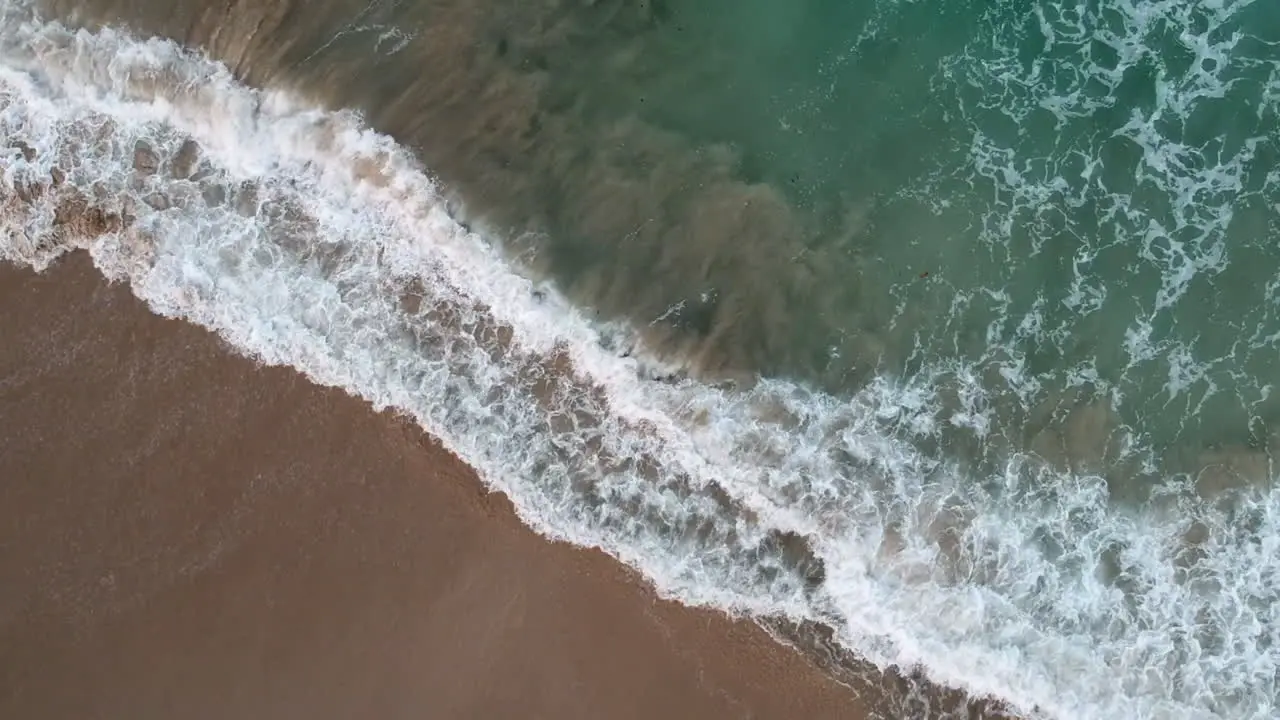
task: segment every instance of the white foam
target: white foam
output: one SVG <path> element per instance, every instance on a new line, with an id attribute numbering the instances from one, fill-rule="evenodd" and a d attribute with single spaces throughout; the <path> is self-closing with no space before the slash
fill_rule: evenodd
<path id="1" fill-rule="evenodd" d="M 1029 389 L 1014 383 L 1031 379 L 1042 389 L 1059 390 L 1071 382 L 1064 368 L 1090 351 L 1098 357 L 1096 395 L 1111 397 L 1115 411 L 1126 418 L 1145 417 L 1154 443 L 1192 442 L 1263 413 L 1264 376 L 1272 373 L 1280 316 L 1267 306 L 1270 291 L 1252 278 L 1252 270 L 1280 262 L 1257 214 L 1280 194 L 1280 174 L 1263 166 L 1279 140 L 1265 120 L 1280 109 L 1274 87 L 1280 60 L 1268 47 L 1275 12 L 1252 0 L 1205 3 L 1191 0 L 1035 2 L 1035 22 L 1027 22 L 1004 4 L 992 4 L 966 50 L 945 60 L 937 80 L 974 136 L 955 185 L 933 179 L 927 186 L 969 214 L 978 248 L 1004 260 L 972 271 L 963 284 L 1013 290 L 1001 305 L 953 308 L 948 328 L 978 321 L 990 324 L 985 346 L 967 351 L 991 359 L 1031 352 L 1062 355 L 1068 362 L 1008 379 L 1011 391 L 1025 399 Z M 1043 322 L 1026 332 L 1018 317 L 1040 306 L 1047 309 Z M 1230 129 L 1207 136 L 1210 122 Z M 1073 283 L 1057 281 L 1072 271 Z"/>
<path id="2" fill-rule="evenodd" d="M 36 150 L 30 163 L 17 148 L 0 152 L 0 192 L 12 202 L 18 189 L 60 167 L 67 181 L 106 210 L 136 215 L 128 229 L 87 242 L 50 235 L 56 194 L 49 192 L 0 219 L 0 257 L 41 268 L 57 253 L 83 243 L 103 273 L 124 279 L 153 310 L 212 328 L 242 352 L 411 415 L 512 500 L 527 523 L 546 535 L 603 548 L 650 577 L 662 593 L 685 602 L 829 623 L 842 643 L 881 666 L 922 664 L 932 678 L 1062 718 L 1274 717 L 1280 653 L 1280 493 L 1244 495 L 1238 513 L 1195 503 L 1186 479 L 1170 479 L 1150 506 L 1118 511 L 1100 477 L 1055 474 L 1043 464 L 1018 454 L 992 476 L 979 476 L 919 449 L 948 432 L 983 434 L 984 397 L 974 367 L 941 360 L 910 379 L 877 378 L 855 396 L 839 398 L 770 380 L 747 392 L 645 380 L 640 361 L 607 352 L 596 329 L 573 308 L 516 273 L 490 245 L 449 219 L 437 189 L 410 155 L 348 113 L 319 111 L 290 94 L 245 89 L 222 67 L 163 40 L 138 41 L 116 31 L 72 32 L 6 3 L 0 11 L 0 135 Z M 133 171 L 135 144 L 144 139 L 166 163 L 187 137 L 199 142 L 205 166 L 193 179 Z M 768 539 L 781 531 L 802 535 L 825 565 L 825 580 L 813 587 Z M 1183 538 L 1197 521 L 1212 530 L 1194 552 Z M 942 401 L 947 386 L 960 388 L 960 412 Z M 421 313 L 401 305 L 405 294 L 422 295 Z"/>

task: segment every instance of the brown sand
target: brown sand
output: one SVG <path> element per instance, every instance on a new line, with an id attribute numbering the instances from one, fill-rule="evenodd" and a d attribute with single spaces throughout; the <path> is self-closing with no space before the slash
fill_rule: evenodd
<path id="1" fill-rule="evenodd" d="M 226 350 L 214 336 L 187 323 L 155 317 L 122 286 L 107 285 L 80 252 L 43 275 L 0 265 L 0 598 L 0 717 L 7 718 L 681 718 L 865 718 L 852 693 L 752 624 L 660 600 L 638 579 L 603 554 L 545 541 L 521 524 L 504 497 L 487 494 L 470 470 L 410 425 L 335 390 L 315 387 L 289 369 L 263 368 Z"/>

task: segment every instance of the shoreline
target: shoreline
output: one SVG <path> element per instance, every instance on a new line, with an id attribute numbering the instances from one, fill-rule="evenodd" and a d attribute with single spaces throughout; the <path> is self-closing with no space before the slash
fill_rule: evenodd
<path id="1" fill-rule="evenodd" d="M 0 0 L 0 127 L 6 128 L 0 257 L 41 270 L 76 247 L 44 280 L 0 270 L 0 423 L 0 645 L 0 706 L 42 716 L 495 716 L 1006 717 L 1006 700 L 1027 717 L 1273 716 L 1280 645 L 1270 642 L 1280 560 L 1264 551 L 1280 530 L 1280 493 L 1270 474 L 1269 326 L 1280 318 L 1255 296 L 1279 258 L 1248 232 L 1269 186 L 1256 172 L 1275 143 L 1250 122 L 1223 125 L 1229 152 L 1171 175 L 1164 151 L 1196 153 L 1196 128 L 1175 123 L 1151 133 L 1088 101 L 1090 78 L 1120 77 L 1090 53 L 1063 55 L 1077 75 L 1046 90 L 1020 58 L 1037 37 L 1008 8 L 954 7 L 954 25 L 908 5 L 855 10 L 680 6 L 663 21 L 653 3 L 269 2 L 182 0 Z M 1194 5 L 1137 15 L 1120 4 L 1115 39 L 1149 60 L 1173 57 L 1147 24 L 1183 28 L 1219 60 L 1210 68 L 1170 66 L 1108 96 L 1109 110 L 1229 119 L 1265 106 L 1265 51 L 1227 41 Z M 803 14 L 783 62 L 758 67 L 760 31 Z M 1126 215 L 1110 179 L 1141 159 L 1149 190 Z M 1063 184 L 1041 173 L 1078 160 L 1069 135 L 1106 163 Z M 1272 16 L 1233 6 L 1213 14 L 1223 28 L 1247 28 Z M 1011 99 L 1017 142 L 1006 114 L 970 103 L 975 88 Z M 1204 192 L 1204 211 L 1168 220 L 1189 186 Z M 140 318 L 149 312 L 218 333 L 213 341 Z M 1080 111 L 1046 135 L 1042 103 Z M 1217 238 L 1184 257 L 1160 252 L 1164 242 Z M 1209 277 L 1234 278 L 1238 293 L 1202 293 Z M 1117 157 L 1097 124 L 1137 143 Z M 1080 18 L 1050 18 L 1069 48 Z M 1227 98 L 1203 90 L 1252 78 Z"/>
<path id="2" fill-rule="evenodd" d="M 188 497 L 176 508 L 164 506 L 164 494 L 172 491 L 162 479 L 147 478 L 146 489 L 160 491 L 160 500 L 127 485 L 133 462 L 158 473 L 153 455 L 161 450 L 185 469 L 189 453 L 198 453 L 200 473 L 207 474 L 218 461 L 202 450 L 205 444 L 251 446 L 268 441 L 276 422 L 296 416 L 273 399 L 277 393 L 264 387 L 275 383 L 296 390 L 302 407 L 318 402 L 297 387 L 344 399 L 325 402 L 354 424 L 371 423 L 383 429 L 372 433 L 373 443 L 406 466 L 406 457 L 426 453 L 425 467 L 422 458 L 414 461 L 424 477 L 442 472 L 483 499 L 483 516 L 473 520 L 513 524 L 536 544 L 553 543 L 557 552 L 574 553 L 576 569 L 584 567 L 580 555 L 605 568 L 598 574 L 614 585 L 622 584 L 632 589 L 601 591 L 585 580 L 569 578 L 585 599 L 576 600 L 576 608 L 600 594 L 630 593 L 631 613 L 637 604 L 654 620 L 655 606 L 685 618 L 682 613 L 694 613 L 682 623 L 706 621 L 703 633 L 673 631 L 665 624 L 658 634 L 672 647 L 653 649 L 650 637 L 642 653 L 665 656 L 654 662 L 672 672 L 694 668 L 698 692 L 680 707 L 701 707 L 708 703 L 705 658 L 722 668 L 726 662 L 723 643 L 736 647 L 729 655 L 734 674 L 712 681 L 713 701 L 697 717 L 741 716 L 732 707 L 748 707 L 747 717 L 792 717 L 796 712 L 812 717 L 936 717 L 997 715 L 989 701 L 971 701 L 962 693 L 930 684 L 916 671 L 907 676 L 883 674 L 824 638 L 824 627 L 790 627 L 773 617 L 736 620 L 712 609 L 691 609 L 677 602 L 658 600 L 648 578 L 597 550 L 552 542 L 523 524 L 505 497 L 485 490 L 475 471 L 444 450 L 418 426 L 395 412 L 375 413 L 367 402 L 346 394 L 345 390 L 314 385 L 295 367 L 262 367 L 244 357 L 246 349 L 229 346 L 214 335 L 186 322 L 156 317 L 123 283 L 110 286 L 84 251 L 60 255 L 71 248 L 102 250 L 98 242 L 107 236 L 123 234 L 129 241 L 125 256 L 110 260 L 100 269 L 116 278 L 122 275 L 111 263 L 147 251 L 146 231 L 136 237 L 131 229 L 136 219 L 128 192 L 120 207 L 107 200 L 103 208 L 77 185 L 65 183 L 64 169 L 21 179 L 11 193 L 0 200 L 21 219 L 32 205 L 51 201 L 52 226 L 18 231 L 17 257 L 38 267 L 51 263 L 43 275 L 0 265 L 0 302 L 6 302 L 8 328 L 2 328 L 7 337 L 26 338 L 5 349 L 8 366 L 0 366 L 0 404 L 14 401 L 0 413 L 0 423 L 60 439 L 61 445 L 27 439 L 26 455 L 0 456 L 0 472 L 28 480 L 52 477 L 71 486 L 49 490 L 63 495 L 40 496 L 33 487 L 10 487 L 0 501 L 15 500 L 11 518 L 0 518 L 0 550 L 11 548 L 14 558 L 0 556 L 0 583 L 14 588 L 8 597 L 0 596 L 0 630 L 16 639 L 12 667 L 40 668 L 40 661 L 54 659 L 58 664 L 68 664 L 85 635 L 116 630 L 102 630 L 84 616 L 105 613 L 111 619 L 122 602 L 126 608 L 151 603 L 151 596 L 168 594 L 168 584 L 184 582 L 220 566 L 230 543 L 233 551 L 241 545 L 240 513 L 255 511 L 253 501 L 219 503 L 207 510 Z M 118 512 L 123 518 L 94 518 L 89 529 L 75 528 L 66 537 L 43 537 L 26 525 L 32 522 L 24 513 L 58 526 L 66 508 L 81 511 L 74 496 L 81 487 L 95 487 L 99 481 L 85 472 L 103 465 L 115 468 L 115 490 L 135 492 L 132 505 L 121 505 L 118 497 L 105 497 L 96 511 Z M 310 442 L 296 441 L 286 480 L 267 478 L 252 465 L 240 465 L 241 478 L 200 478 L 195 488 L 204 497 L 252 497 L 264 481 L 272 488 L 283 484 L 309 496 L 312 488 L 296 478 L 297 457 L 306 457 L 306 463 L 316 464 L 309 454 L 317 450 Z M 234 404 L 231 425 L 250 419 L 263 431 L 256 434 L 211 425 L 198 417 L 182 400 L 205 380 L 195 367 L 237 368 L 255 377 L 229 381 L 220 376 L 202 395 L 219 392 Z M 103 563 L 87 576 L 61 574 L 68 568 L 80 568 L 84 547 L 133 546 L 135 557 Z M 149 145 L 135 145 L 131 160 L 135 183 L 159 169 L 160 159 Z M 27 683 L 47 681 L 16 671 L 0 676 L 1 693 L 21 700 Z M 54 362 L 55 373 L 43 368 L 46 358 L 80 354 L 85 346 L 105 346 L 105 352 L 80 357 L 90 362 L 85 367 L 65 367 Z M 317 474 L 381 464 L 385 461 L 356 453 L 330 466 L 316 467 Z M 186 338 L 182 350 L 157 340 L 142 351 L 132 346 L 136 335 L 167 337 L 167 331 Z M 139 378 L 160 376 L 169 383 L 167 392 L 150 392 L 143 397 Z M 84 448 L 79 427 L 111 436 L 111 441 Z M 60 287 L 74 288 L 68 296 L 73 316 L 95 316 L 87 325 L 67 319 Z M 29 164 L 38 153 L 21 139 L 10 145 Z M 603 632 L 575 630 L 580 635 L 610 637 L 613 622 L 597 621 Z M 331 455 L 353 442 L 342 436 L 320 451 Z M 782 699 L 797 689 L 820 688 L 804 700 Z M 403 518 L 393 518 L 405 538 L 419 531 Z M 870 715 L 849 697 L 869 698 L 868 703 L 884 714 Z M 172 529 L 182 525 L 182 516 L 203 518 L 183 534 Z M 39 411 L 45 404 L 68 414 L 46 419 Z M 400 445 L 388 447 L 385 432 L 404 436 Z M 158 534 L 154 542 L 135 547 L 139 535 Z M 12 395 L 46 397 L 51 401 L 33 404 Z M 176 372 L 196 381 L 174 384 L 169 376 Z M 219 408 L 219 399 L 194 404 L 201 412 L 207 407 Z M 573 660 L 583 667 L 596 665 L 596 656 Z M 83 385 L 82 398 L 66 390 L 67 385 Z M 39 548 L 35 558 L 18 558 L 28 548 Z M 141 627 L 152 635 L 160 634 L 143 617 Z M 41 319 L 31 321 L 22 311 L 30 306 Z M 299 534 L 297 544 L 305 548 L 312 535 Z M 800 679 L 778 683 L 780 671 Z M 86 411 L 76 405 L 88 397 L 93 402 Z M 404 482 L 405 467 L 400 467 L 392 476 Z M 280 557 L 297 557 L 298 549 L 284 550 Z M 122 564 L 133 575 L 123 577 L 115 567 Z M 281 506 L 281 514 L 291 518 L 294 508 Z M 19 448 L 24 433 L 10 432 Z M 739 700 L 734 688 L 742 689 L 750 701 Z M 686 685 L 681 682 L 659 682 L 664 688 Z M 35 663 L 20 656 L 24 652 L 36 653 Z M 188 607 L 182 611 L 195 616 L 204 610 Z M 318 525 L 319 537 L 327 537 L 328 527 Z M 255 369 L 274 379 L 263 380 L 252 372 Z M 324 507 L 321 512 L 341 515 L 342 511 Z M 571 621 L 591 610 L 569 613 Z M 264 421 L 257 413 L 267 412 L 275 417 Z M 117 638 L 113 644 L 126 645 L 132 640 Z M 33 290 L 35 298 L 24 297 L 24 288 Z M 144 198 L 146 205 L 166 199 Z M 559 580 L 567 580 L 562 569 L 555 574 Z M 613 687 L 617 681 L 606 678 L 604 685 Z M 52 377 L 53 389 L 41 385 Z M 474 534 L 470 524 L 460 534 Z M 98 652 L 114 651 L 113 647 L 99 647 Z M 137 715 L 132 705 L 123 713 Z M 47 687 L 46 699 L 57 696 Z M 245 458 L 228 459 L 229 462 L 248 462 Z M 48 433 L 48 428 L 62 428 L 62 432 Z M 680 656 L 673 665 L 666 656 Z M 256 538 L 261 526 L 251 525 Z M 92 672 L 80 672 L 81 677 L 94 677 Z M 433 517 L 434 507 L 421 516 Z M 725 641 L 724 632 L 738 639 Z"/>
<path id="3" fill-rule="evenodd" d="M 108 285 L 82 251 L 63 258 L 44 274 L 0 264 L 0 329 L 9 341 L 0 352 L 0 419 L 11 449 L 0 456 L 0 475 L 10 478 L 0 496 L 0 714 L 16 717 L 165 716 L 452 717 L 874 717 L 853 692 L 752 622 L 659 599 L 645 582 L 603 553 L 548 541 L 520 523 L 505 497 L 485 491 L 474 474 L 415 427 L 335 389 L 316 387 L 288 368 L 256 366 L 195 325 L 154 315 L 122 285 Z"/>

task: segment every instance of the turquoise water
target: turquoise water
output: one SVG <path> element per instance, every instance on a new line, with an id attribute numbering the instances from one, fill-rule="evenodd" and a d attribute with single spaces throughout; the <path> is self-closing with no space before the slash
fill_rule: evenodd
<path id="1" fill-rule="evenodd" d="M 1191 446 L 1260 443 L 1278 418 L 1272 392 L 1280 319 L 1273 308 L 1280 275 L 1280 176 L 1275 165 L 1280 148 L 1280 7 L 1261 2 L 774 3 L 662 3 L 647 40 L 611 73 L 591 64 L 588 101 L 617 114 L 631 112 L 700 146 L 727 144 L 737 151 L 739 177 L 777 189 L 806 221 L 801 251 L 821 253 L 824 274 L 777 263 L 777 283 L 793 272 L 813 277 L 809 292 L 831 300 L 790 299 L 782 332 L 810 346 L 800 362 L 771 364 L 768 369 L 837 386 L 861 380 L 856 364 L 907 377 L 953 362 L 988 379 L 991 403 L 1009 410 L 986 431 L 1017 436 L 1029 413 L 1086 395 L 1106 401 L 1136 461 L 1150 469 Z M 697 297 L 672 295 L 669 302 L 697 306 Z M 649 268 L 636 262 L 625 270 L 644 277 Z"/>

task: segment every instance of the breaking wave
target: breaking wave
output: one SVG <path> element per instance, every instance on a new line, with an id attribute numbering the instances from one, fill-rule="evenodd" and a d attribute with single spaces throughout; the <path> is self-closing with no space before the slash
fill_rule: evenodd
<path id="1" fill-rule="evenodd" d="M 647 359 L 626 328 L 595 325 L 548 286 L 521 273 L 492 244 L 451 219 L 438 186 L 408 152 L 365 126 L 356 113 L 324 111 L 289 93 L 239 85 L 226 68 L 166 40 L 139 40 L 117 30 L 74 31 L 6 5 L 0 21 L 0 257 L 41 270 L 66 251 L 84 248 L 107 277 L 125 281 L 156 313 L 198 322 L 262 363 L 292 366 L 311 378 L 411 416 L 513 501 L 524 520 L 545 535 L 603 549 L 642 572 L 668 597 L 738 613 L 825 625 L 840 645 L 880 666 L 920 667 L 935 681 L 1003 698 L 1024 714 L 1056 717 L 1273 718 L 1280 648 L 1280 492 L 1246 486 L 1206 501 L 1191 477 L 1168 476 L 1141 505 L 1118 506 L 1102 477 L 1063 470 L 1017 450 L 993 473 L 939 450 L 940 435 L 959 426 L 980 434 L 984 391 L 974 369 L 958 361 L 937 361 L 909 378 L 877 377 L 847 397 L 823 394 L 794 383 L 765 379 L 748 389 L 699 383 Z"/>

